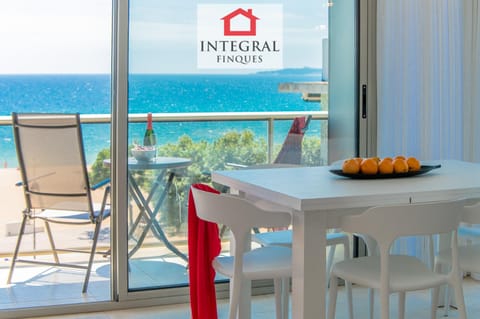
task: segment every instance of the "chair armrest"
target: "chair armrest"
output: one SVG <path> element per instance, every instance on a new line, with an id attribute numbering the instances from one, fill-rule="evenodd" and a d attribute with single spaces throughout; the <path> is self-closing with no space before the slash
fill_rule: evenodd
<path id="1" fill-rule="evenodd" d="M 95 190 L 110 183 L 110 178 L 108 178 L 92 186 L 91 187 L 92 190 Z M 19 187 L 24 185 L 22 181 L 18 181 L 20 182 L 15 183 L 15 186 Z"/>
<path id="2" fill-rule="evenodd" d="M 110 183 L 110 178 L 108 178 L 104 180 L 92 186 L 91 185 L 91 190 L 95 190 L 106 185 Z"/>

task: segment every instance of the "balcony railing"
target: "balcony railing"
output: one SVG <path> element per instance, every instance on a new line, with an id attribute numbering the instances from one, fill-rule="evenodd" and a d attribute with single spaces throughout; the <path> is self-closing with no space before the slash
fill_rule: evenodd
<path id="1" fill-rule="evenodd" d="M 328 120 L 328 111 L 297 111 L 295 112 L 216 112 L 194 113 L 153 113 L 153 122 L 204 122 L 227 121 L 232 121 L 236 122 L 243 121 L 258 121 L 267 123 L 267 145 L 268 151 L 267 158 L 268 162 L 272 162 L 273 154 L 274 135 L 275 129 L 274 124 L 276 120 L 290 120 L 296 117 L 301 116 L 311 115 L 313 120 Z M 81 114 L 81 120 L 83 124 L 103 124 L 111 122 L 111 114 Z M 129 123 L 146 122 L 147 114 L 143 113 L 137 114 L 129 114 Z M 8 126 L 12 124 L 10 116 L 0 116 L 0 126 Z"/>
<path id="2" fill-rule="evenodd" d="M 275 121 L 280 120 L 290 120 L 299 116 L 311 115 L 313 120 L 322 121 L 328 119 L 328 112 L 324 111 L 319 111 L 315 112 L 257 112 L 199 113 L 157 113 L 153 114 L 153 120 L 157 123 L 180 122 L 190 123 L 193 122 L 229 122 L 254 121 L 265 122 L 266 131 L 267 141 L 267 161 L 272 162 L 274 145 Z M 0 197 L 7 196 L 10 202 L 14 201 L 16 203 L 11 203 L 12 208 L 5 204 L 0 207 L 0 212 L 4 211 L 9 216 L 8 220 L 4 219 L 4 223 L 0 223 L 0 227 L 4 229 L 4 238 L 8 238 L 4 245 L 4 249 L 0 249 L 0 256 L 4 257 L 9 255 L 13 249 L 15 237 L 24 203 L 23 197 L 21 191 L 10 178 L 8 182 L 4 179 L 3 184 L 10 183 L 7 185 L 0 185 L 4 189 L 3 193 Z M 109 124 L 112 117 L 108 114 L 82 114 L 81 118 L 82 124 Z M 147 114 L 129 114 L 129 123 L 146 122 Z M 10 116 L 0 116 L 0 126 L 10 126 L 12 125 Z M 20 178 L 18 170 L 11 170 L 3 172 L 6 177 L 11 175 Z M 32 225 L 32 227 L 41 227 L 41 225 Z M 9 143 L 12 148 L 14 148 L 14 143 Z M 319 136 L 319 138 L 324 138 L 324 136 Z"/>

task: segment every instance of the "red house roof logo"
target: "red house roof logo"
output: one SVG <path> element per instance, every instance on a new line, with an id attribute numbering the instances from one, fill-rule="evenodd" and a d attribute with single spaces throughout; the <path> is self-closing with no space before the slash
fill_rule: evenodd
<path id="1" fill-rule="evenodd" d="M 241 8 L 239 8 L 220 19 L 224 21 L 224 36 L 256 36 L 256 22 L 260 19 L 252 14 L 252 9 L 245 10 Z M 249 30 L 232 30 L 231 25 L 232 19 L 236 18 L 241 16 L 248 19 L 249 19 Z"/>

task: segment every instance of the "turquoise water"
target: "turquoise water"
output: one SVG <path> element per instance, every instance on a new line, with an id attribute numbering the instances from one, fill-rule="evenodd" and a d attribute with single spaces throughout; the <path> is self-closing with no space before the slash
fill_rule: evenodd
<path id="1" fill-rule="evenodd" d="M 258 74 L 254 75 L 131 75 L 129 79 L 129 113 L 236 112 L 291 111 L 320 111 L 320 103 L 305 103 L 297 93 L 278 93 L 278 84 L 285 82 L 317 81 L 322 77 L 318 74 L 312 75 L 297 75 Z M 50 112 L 65 113 L 78 112 L 82 114 L 109 114 L 111 110 L 110 79 L 109 75 L 0 75 L 0 115 L 9 115 L 13 112 Z M 247 128 L 252 129 L 258 136 L 265 136 L 267 124 L 260 122 L 215 122 L 195 123 L 181 122 L 179 123 L 153 123 L 159 143 L 175 142 L 182 134 L 188 134 L 195 140 L 213 140 L 225 132 L 234 129 L 239 131 Z M 91 124 L 83 126 L 84 141 L 88 163 L 92 163 L 99 150 L 109 146 L 110 126 L 105 124 Z M 0 161 L 11 167 L 17 165 L 11 126 L 0 127 Z M 129 133 L 129 141 L 140 140 L 146 125 L 142 123 L 130 124 Z M 283 121 L 276 124 L 276 140 L 281 142 L 290 125 L 290 121 Z M 308 130 L 311 135 L 316 131 Z"/>

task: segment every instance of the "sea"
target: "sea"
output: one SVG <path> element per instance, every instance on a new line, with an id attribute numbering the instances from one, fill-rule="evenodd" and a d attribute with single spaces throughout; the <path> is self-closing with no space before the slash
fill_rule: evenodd
<path id="1" fill-rule="evenodd" d="M 199 75 L 135 74 L 129 75 L 128 113 L 137 113 L 246 112 L 285 111 L 319 111 L 321 107 L 320 103 L 304 102 L 299 93 L 283 93 L 278 90 L 279 83 L 320 81 L 322 74 L 317 72 L 299 73 L 267 72 L 247 75 Z M 110 114 L 112 109 L 111 98 L 111 79 L 109 75 L 97 74 L 83 75 L 0 75 L 0 116 L 10 116 L 12 112 L 42 112 L 93 114 Z M 228 131 L 250 129 L 259 137 L 266 137 L 266 122 L 195 122 L 158 123 L 154 124 L 158 144 L 175 143 L 181 135 L 188 134 L 194 141 L 203 140 L 212 141 Z M 110 146 L 110 124 L 84 124 L 82 127 L 87 163 L 93 163 L 99 151 Z M 11 126 L 0 126 L 0 159 L 2 167 L 17 167 L 17 160 Z M 141 141 L 145 127 L 145 123 L 131 123 L 129 127 L 129 143 Z M 275 142 L 281 143 L 291 123 L 290 121 L 279 121 L 275 126 Z M 319 133 L 309 130 L 309 134 Z"/>

